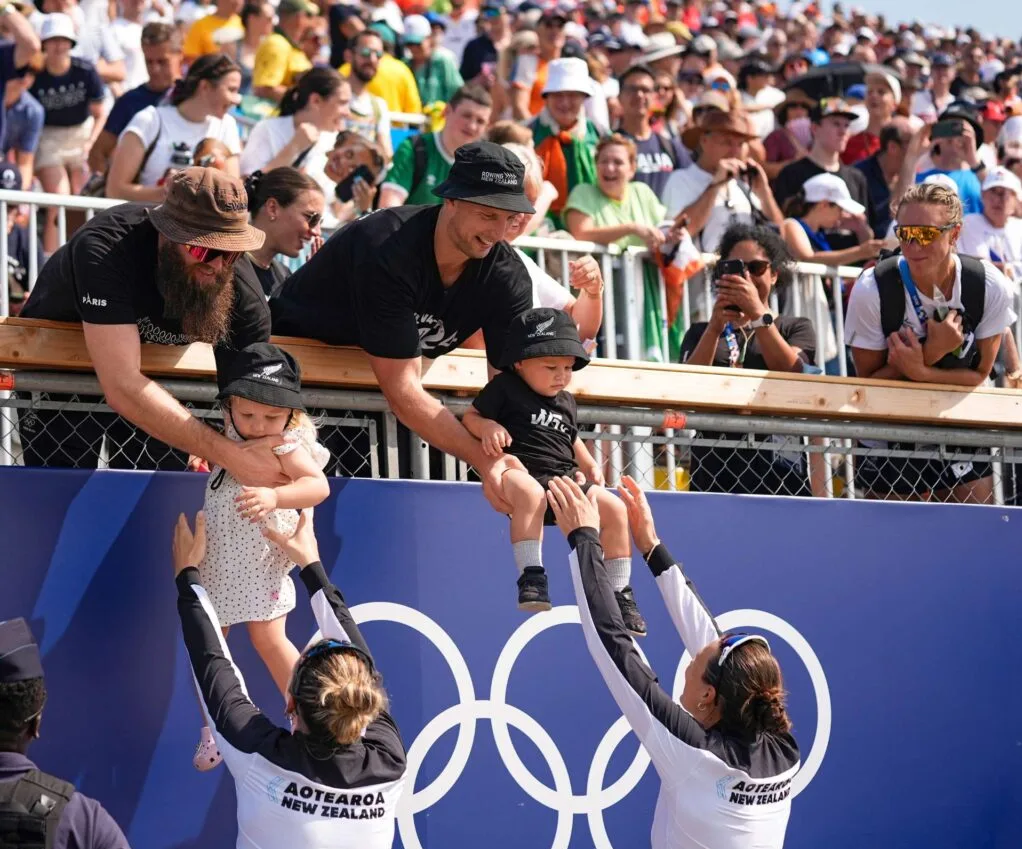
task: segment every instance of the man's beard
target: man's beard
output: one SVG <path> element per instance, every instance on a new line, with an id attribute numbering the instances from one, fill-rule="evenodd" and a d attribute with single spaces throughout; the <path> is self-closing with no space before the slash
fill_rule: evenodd
<path id="1" fill-rule="evenodd" d="M 191 274 L 191 269 L 182 258 L 175 244 L 163 244 L 159 250 L 156 280 L 157 287 L 164 299 L 164 316 L 181 320 L 183 333 L 193 340 L 216 345 L 226 338 L 233 309 L 234 295 L 234 265 L 224 265 L 209 284 L 203 283 Z"/>
<path id="2" fill-rule="evenodd" d="M 352 65 L 352 72 L 362 83 L 367 84 L 371 82 L 375 77 L 376 71 L 368 71 L 360 66 Z"/>

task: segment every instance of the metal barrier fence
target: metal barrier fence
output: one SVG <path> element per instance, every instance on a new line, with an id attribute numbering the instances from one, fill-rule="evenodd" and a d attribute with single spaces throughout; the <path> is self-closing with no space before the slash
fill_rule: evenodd
<path id="1" fill-rule="evenodd" d="M 773 417 L 756 417 L 586 405 L 580 401 L 579 415 L 585 438 L 611 486 L 626 472 L 650 489 L 851 498 L 873 497 L 1011 504 L 1022 504 L 1022 433 Z M 161 444 L 148 441 L 101 402 L 99 385 L 94 376 L 15 372 L 15 392 L 0 400 L 0 465 L 23 465 L 184 469 L 187 458 Z M 319 423 L 321 439 L 334 457 L 327 473 L 342 476 L 466 480 L 472 475 L 464 463 L 440 454 L 398 424 L 382 395 L 376 392 L 310 389 L 303 392 L 309 410 Z M 212 382 L 170 381 L 162 384 L 198 416 L 216 425 L 221 419 Z M 446 397 L 443 402 L 459 415 L 470 403 L 467 399 Z"/>

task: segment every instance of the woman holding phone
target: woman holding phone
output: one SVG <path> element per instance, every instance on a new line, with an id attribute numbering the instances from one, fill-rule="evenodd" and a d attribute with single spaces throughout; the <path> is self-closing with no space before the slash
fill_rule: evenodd
<path id="1" fill-rule="evenodd" d="M 569 477 L 553 478 L 549 484 L 548 501 L 571 548 L 570 568 L 586 645 L 612 695 L 651 758 L 662 782 L 650 835 L 653 849 L 782 849 L 791 806 L 791 783 L 800 766 L 799 746 L 790 733 L 781 669 L 765 638 L 757 634 L 722 633 L 692 584 L 658 537 L 646 497 L 632 478 L 624 476 L 618 491 L 627 508 L 632 539 L 651 570 L 677 630 L 692 657 L 679 703 L 660 687 L 655 674 L 643 660 L 624 625 L 607 572 L 599 536 L 599 516 L 593 489 L 587 495 Z"/>

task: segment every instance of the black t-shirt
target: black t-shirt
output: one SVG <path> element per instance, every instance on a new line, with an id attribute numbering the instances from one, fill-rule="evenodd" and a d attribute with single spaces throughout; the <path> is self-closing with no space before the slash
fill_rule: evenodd
<path id="1" fill-rule="evenodd" d="M 495 421 L 505 427 L 513 440 L 507 451 L 520 460 L 532 476 L 568 474 L 576 465 L 573 446 L 578 434 L 576 401 L 571 393 L 563 390 L 552 398 L 535 393 L 515 372 L 505 371 L 498 375 L 485 386 L 473 402 L 475 409 L 484 417 Z"/>
<path id="2" fill-rule="evenodd" d="M 816 334 L 811 320 L 806 317 L 775 316 L 774 325 L 784 340 L 792 347 L 802 350 L 806 361 L 812 363 L 815 357 Z M 766 370 L 768 367 L 760 349 L 755 330 L 748 331 L 748 340 L 740 329 L 735 330 L 740 352 L 744 348 L 744 358 L 739 358 L 743 368 Z M 701 322 L 692 325 L 685 334 L 680 347 L 680 362 L 685 363 L 694 351 L 707 327 L 707 323 Z M 729 367 L 729 350 L 723 334 L 718 342 L 712 365 L 722 367 Z"/>
<path id="3" fill-rule="evenodd" d="M 469 82 L 477 77 L 480 73 L 484 63 L 496 63 L 498 59 L 498 52 L 489 36 L 483 34 L 470 41 L 466 45 L 462 55 L 462 60 L 459 72 L 465 82 Z"/>
<path id="4" fill-rule="evenodd" d="M 267 298 L 276 297 L 291 274 L 290 270 L 275 258 L 268 268 L 263 268 L 252 261 L 251 257 L 246 254 L 238 259 L 235 265 L 235 278 L 243 278 L 254 288 L 261 290 Z"/>
<path id="5" fill-rule="evenodd" d="M 125 203 L 99 213 L 58 250 L 42 268 L 35 286 L 21 314 L 24 317 L 108 325 L 136 324 L 142 342 L 170 345 L 186 345 L 191 341 L 182 331 L 180 319 L 164 317 L 164 302 L 156 283 L 158 233 L 149 220 L 147 206 Z M 270 333 L 269 311 L 262 291 L 236 275 L 234 307 L 228 337 L 217 347 L 218 361 L 222 352 L 239 349 L 252 343 L 268 341 Z"/>
<path id="6" fill-rule="evenodd" d="M 733 446 L 744 434 L 701 430 L 696 437 L 710 444 L 696 444 L 691 447 L 690 486 L 692 491 L 746 494 L 770 494 L 809 495 L 805 453 L 797 438 L 752 434 L 753 439 L 776 443 L 776 450 L 739 448 Z M 807 361 L 812 362 L 815 355 L 816 338 L 812 322 L 804 317 L 777 316 L 773 323 L 788 344 L 803 351 Z M 749 369 L 767 369 L 754 331 L 749 331 L 748 341 L 740 329 L 735 331 L 740 350 L 745 349 L 743 367 Z M 682 341 L 680 357 L 682 364 L 690 357 L 706 329 L 706 323 L 698 323 L 691 326 Z M 723 335 L 718 342 L 712 365 L 722 367 L 729 366 L 728 346 Z"/>
<path id="7" fill-rule="evenodd" d="M 865 175 L 859 170 L 852 166 L 841 165 L 836 172 L 828 172 L 808 157 L 804 157 L 783 168 L 775 180 L 773 186 L 774 196 L 779 207 L 783 208 L 786 201 L 799 192 L 806 181 L 812 177 L 825 173 L 834 173 L 845 182 L 852 199 L 866 207 L 867 220 L 871 222 L 875 220 L 876 216 Z M 828 240 L 834 250 L 855 246 L 859 241 L 846 231 L 827 231 Z M 885 233 L 875 234 L 882 238 Z"/>
<path id="8" fill-rule="evenodd" d="M 70 68 L 66 74 L 53 75 L 44 69 L 37 75 L 30 90 L 32 94 L 45 109 L 45 126 L 73 127 L 83 124 L 89 116 L 89 104 L 103 99 L 103 84 L 94 66 L 86 60 L 72 56 Z"/>
<path id="9" fill-rule="evenodd" d="M 271 301 L 274 333 L 318 339 L 329 344 L 359 346 L 372 356 L 406 360 L 421 355 L 434 358 L 455 349 L 482 327 L 489 361 L 496 367 L 503 350 L 507 330 L 513 318 L 532 307 L 532 286 L 527 270 L 510 245 L 498 242 L 483 259 L 469 261 L 457 282 L 445 288 L 435 260 L 434 232 L 442 206 L 405 206 L 380 210 L 347 225 L 332 236 L 314 256 L 288 279 L 279 295 Z"/>

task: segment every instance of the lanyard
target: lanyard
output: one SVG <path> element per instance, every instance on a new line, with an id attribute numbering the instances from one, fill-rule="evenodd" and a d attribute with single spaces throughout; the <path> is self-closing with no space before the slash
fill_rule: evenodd
<path id="1" fill-rule="evenodd" d="M 902 281 L 912 303 L 915 312 L 920 323 L 921 329 L 925 337 L 928 317 L 924 309 L 915 284 L 912 278 L 906 259 L 902 258 L 898 260 L 898 266 Z"/>
<path id="2" fill-rule="evenodd" d="M 744 344 L 740 348 L 734 328 L 730 322 L 727 322 L 724 329 L 724 336 L 728 351 L 729 367 L 735 368 L 744 363 L 749 343 L 750 337 L 743 331 L 745 337 Z"/>

